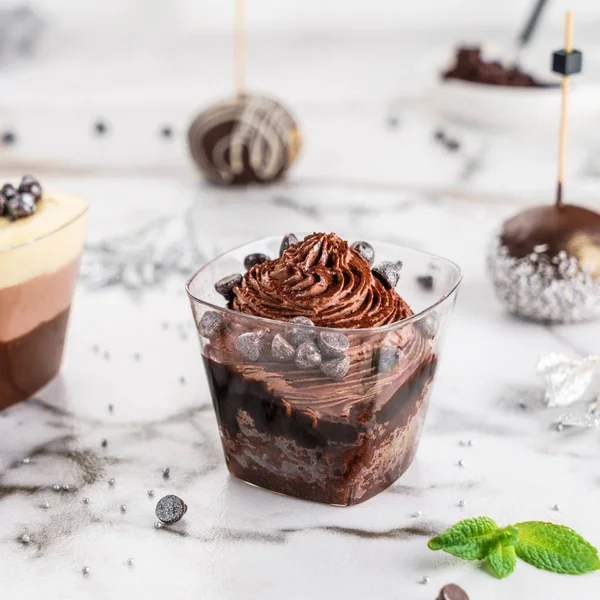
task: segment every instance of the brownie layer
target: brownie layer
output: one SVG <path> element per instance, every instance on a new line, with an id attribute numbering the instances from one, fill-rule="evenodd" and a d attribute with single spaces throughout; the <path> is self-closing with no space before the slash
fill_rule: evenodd
<path id="1" fill-rule="evenodd" d="M 58 372 L 61 363 L 67 327 L 69 312 L 68 308 L 48 321 L 42 323 L 22 336 L 6 341 L 0 341 L 0 410 L 32 395 L 51 380 Z"/>
<path id="2" fill-rule="evenodd" d="M 410 465 L 416 451 L 425 414 L 430 383 L 434 375 L 437 362 L 432 354 L 422 360 L 408 378 L 381 388 L 379 397 L 373 396 L 353 405 L 348 415 L 340 418 L 330 414 L 320 414 L 305 407 L 299 408 L 273 393 L 265 383 L 244 376 L 239 368 L 228 366 L 204 357 L 228 467 L 233 475 L 245 481 L 273 491 L 309 500 L 336 505 L 349 505 L 364 501 L 391 485 Z"/>

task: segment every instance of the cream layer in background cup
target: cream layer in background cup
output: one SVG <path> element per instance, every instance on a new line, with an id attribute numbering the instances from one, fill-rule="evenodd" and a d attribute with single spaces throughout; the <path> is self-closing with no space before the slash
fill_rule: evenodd
<path id="1" fill-rule="evenodd" d="M 0 410 L 32 395 L 51 380 L 58 373 L 61 363 L 71 302 L 78 271 L 79 260 L 83 249 L 88 206 L 83 199 L 45 193 L 36 204 L 36 212 L 23 218 L 11 219 L 7 213 L 0 217 Z"/>

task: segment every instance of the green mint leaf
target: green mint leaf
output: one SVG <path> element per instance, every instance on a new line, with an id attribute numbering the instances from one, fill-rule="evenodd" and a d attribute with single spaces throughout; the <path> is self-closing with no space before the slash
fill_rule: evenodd
<path id="1" fill-rule="evenodd" d="M 520 535 L 519 531 L 516 527 L 512 526 L 508 526 L 497 530 L 493 535 L 494 542 L 498 542 L 505 546 L 514 546 L 519 540 Z"/>
<path id="2" fill-rule="evenodd" d="M 504 545 L 501 541 L 497 541 L 491 548 L 487 558 L 492 571 L 497 578 L 501 579 L 506 577 L 512 573 L 516 567 L 517 557 L 514 545 Z"/>
<path id="3" fill-rule="evenodd" d="M 519 531 L 519 540 L 515 548 L 517 554 L 521 559 L 538 568 L 558 573 L 571 574 L 581 574 L 600 569 L 600 562 L 597 549 L 573 530 L 564 526 L 543 522 L 531 521 L 516 524 L 515 526 Z"/>
<path id="4" fill-rule="evenodd" d="M 429 540 L 428 547 L 432 550 L 443 550 L 453 555 L 466 560 L 480 560 L 486 557 L 494 540 L 493 534 L 498 530 L 498 526 L 493 520 L 486 517 L 478 517 L 461 521 L 448 529 L 440 535 Z"/>

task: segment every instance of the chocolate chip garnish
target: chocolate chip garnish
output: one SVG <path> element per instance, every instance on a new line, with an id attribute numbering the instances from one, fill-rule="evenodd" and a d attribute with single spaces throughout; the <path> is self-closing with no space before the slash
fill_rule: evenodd
<path id="1" fill-rule="evenodd" d="M 315 327 L 314 323 L 309 318 L 300 316 L 291 319 L 289 322 L 303 327 L 290 327 L 287 332 L 287 337 L 289 341 L 294 347 L 305 341 L 309 341 L 313 340 L 315 336 L 315 332 L 310 329 Z"/>
<path id="2" fill-rule="evenodd" d="M 396 367 L 402 354 L 398 348 L 384 344 L 374 355 L 374 367 L 378 373 L 388 373 Z"/>
<path id="3" fill-rule="evenodd" d="M 16 142 L 16 138 L 15 133 L 9 130 L 7 130 L 3 132 L 1 136 L 1 140 L 4 145 L 11 145 Z"/>
<path id="4" fill-rule="evenodd" d="M 17 196 L 17 191 L 12 184 L 8 183 L 5 183 L 0 190 L 0 193 L 4 196 L 7 201 Z"/>
<path id="5" fill-rule="evenodd" d="M 295 350 L 293 346 L 280 334 L 276 334 L 273 339 L 271 345 L 271 352 L 274 359 L 284 362 L 290 362 L 294 360 Z"/>
<path id="6" fill-rule="evenodd" d="M 321 354 L 316 344 L 311 341 L 304 341 L 297 347 L 295 358 L 295 364 L 301 369 L 312 369 L 317 367 L 321 364 L 322 358 Z"/>
<path id="7" fill-rule="evenodd" d="M 281 243 L 279 253 L 280 258 L 286 250 L 292 245 L 298 243 L 298 238 L 292 233 L 287 233 L 284 237 Z"/>
<path id="8" fill-rule="evenodd" d="M 9 199 L 6 207 L 8 215 L 13 219 L 18 219 L 32 215 L 36 209 L 35 199 L 33 195 L 28 193 L 23 193 Z"/>
<path id="9" fill-rule="evenodd" d="M 318 338 L 318 345 L 323 355 L 327 357 L 336 357 L 343 356 L 349 348 L 349 339 L 343 334 L 335 332 L 321 332 Z"/>
<path id="10" fill-rule="evenodd" d="M 338 381 L 342 380 L 348 373 L 350 365 L 350 359 L 346 356 L 342 356 L 322 362 L 320 368 L 322 373 L 328 377 Z"/>
<path id="11" fill-rule="evenodd" d="M 167 495 L 159 500 L 156 506 L 155 513 L 160 521 L 166 524 L 172 524 L 177 522 L 184 516 L 187 511 L 187 506 L 182 499 L 174 495 Z"/>
<path id="12" fill-rule="evenodd" d="M 469 600 L 469 597 L 465 591 L 459 586 L 455 584 L 448 584 L 442 588 L 436 600 Z"/>
<path id="13" fill-rule="evenodd" d="M 392 289 L 396 287 L 400 278 L 400 272 L 402 268 L 402 262 L 398 261 L 394 262 L 390 261 L 383 261 L 372 268 L 373 275 L 379 279 L 386 289 Z"/>
<path id="14" fill-rule="evenodd" d="M 258 361 L 265 344 L 265 338 L 266 332 L 248 332 L 239 336 L 236 341 L 236 347 L 239 353 L 245 358 L 253 362 Z"/>
<path id="15" fill-rule="evenodd" d="M 255 264 L 261 264 L 271 259 L 267 255 L 260 253 L 255 253 L 247 256 L 244 260 L 244 266 L 246 270 L 250 270 Z"/>
<path id="16" fill-rule="evenodd" d="M 424 276 L 419 276 L 416 278 L 417 282 L 423 289 L 427 291 L 431 291 L 433 289 L 434 281 L 433 276 L 431 275 L 422 275 Z"/>
<path id="17" fill-rule="evenodd" d="M 201 318 L 198 327 L 199 333 L 204 337 L 211 339 L 217 335 L 222 326 L 221 315 L 215 311 L 206 311 Z"/>
<path id="18" fill-rule="evenodd" d="M 228 301 L 232 300 L 233 294 L 233 288 L 236 286 L 241 284 L 243 278 L 241 274 L 237 273 L 225 277 L 216 282 L 214 286 L 216 291 L 224 297 Z"/>
<path id="19" fill-rule="evenodd" d="M 372 246 L 366 242 L 362 241 L 357 241 L 350 246 L 363 257 L 370 267 L 372 266 L 374 261 L 375 256 L 375 252 Z"/>
<path id="20" fill-rule="evenodd" d="M 25 175 L 22 179 L 18 189 L 18 193 L 30 193 L 34 198 L 36 203 L 40 200 L 42 196 L 42 187 L 36 179 L 29 175 Z"/>

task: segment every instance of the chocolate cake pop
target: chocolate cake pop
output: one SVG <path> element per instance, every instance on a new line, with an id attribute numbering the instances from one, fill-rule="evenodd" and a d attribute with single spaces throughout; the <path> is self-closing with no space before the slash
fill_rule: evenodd
<path id="1" fill-rule="evenodd" d="M 188 133 L 189 148 L 195 163 L 206 178 L 216 183 L 228 184 L 269 183 L 282 177 L 297 156 L 300 146 L 300 138 L 296 123 L 288 111 L 278 102 L 264 96 L 242 95 L 235 98 L 218 103 L 199 114 L 191 124 Z"/>
<path id="2" fill-rule="evenodd" d="M 569 76 L 581 70 L 582 56 L 580 52 L 572 49 L 572 16 L 567 13 L 566 48 L 553 55 L 553 69 L 562 75 L 563 108 L 561 117 L 559 167 L 556 203 L 552 206 L 534 207 L 521 212 L 504 223 L 498 236 L 492 243 L 488 257 L 488 266 L 498 297 L 513 314 L 533 320 L 554 323 L 583 321 L 600 316 L 600 214 L 584 208 L 563 203 L 563 190 L 565 167 L 567 113 L 569 85 Z"/>

